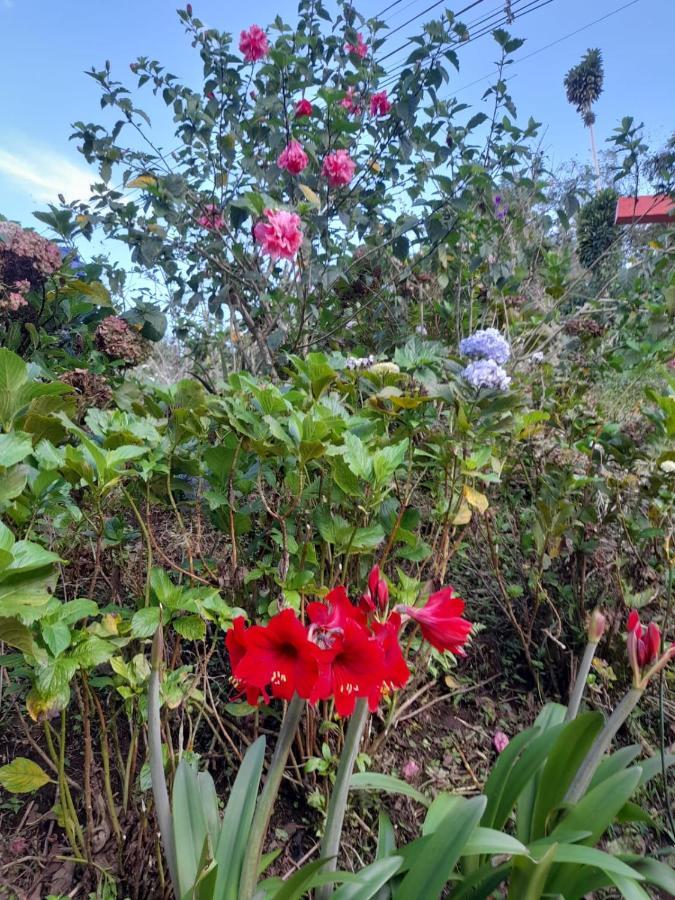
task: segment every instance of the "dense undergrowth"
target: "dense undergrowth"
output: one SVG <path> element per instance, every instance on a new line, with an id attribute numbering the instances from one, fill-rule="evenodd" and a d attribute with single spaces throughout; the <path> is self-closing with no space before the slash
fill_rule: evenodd
<path id="1" fill-rule="evenodd" d="M 673 823 L 667 770 L 672 761 L 672 620 L 675 381 L 672 360 L 675 305 L 672 229 L 668 225 L 615 227 L 610 188 L 590 200 L 588 183 L 562 184 L 531 149 L 538 123 L 521 128 L 501 74 L 521 43 L 499 29 L 500 79 L 487 93 L 490 117 L 439 97 L 466 30 L 451 17 L 429 26 L 393 88 L 371 58 L 387 30 L 341 3 L 335 29 L 321 3 L 300 2 L 297 30 L 276 21 L 276 44 L 252 30 L 236 56 L 226 34 L 204 28 L 189 8 L 179 14 L 204 63 L 204 89 L 194 93 L 150 59 L 131 64 L 140 86 L 148 82 L 172 112 L 181 146 L 169 155 L 150 144 L 143 114 L 107 67 L 92 74 L 119 120 L 111 129 L 78 123 L 75 134 L 101 175 L 91 202 L 39 213 L 52 237 L 0 222 L 0 661 L 3 896 L 162 897 L 258 897 L 330 896 L 341 897 L 581 897 L 609 888 L 626 897 L 671 896 Z M 121 267 L 103 256 L 84 263 L 84 240 L 98 230 L 130 247 L 137 274 L 155 282 L 131 302 Z M 620 185 L 648 153 L 632 120 L 623 120 L 609 161 Z M 280 622 L 293 623 L 268 671 L 268 652 Z M 128 125 L 148 139 L 142 147 L 117 143 Z M 229 802 L 221 828 L 216 793 L 206 771 Z M 667 152 L 652 160 L 661 190 Z M 165 797 L 164 778 L 174 785 L 173 818 Z M 303 670 L 287 668 L 289 640 Z M 256 889 L 259 855 L 270 869 Z M 255 805 L 262 770 L 267 783 Z"/>

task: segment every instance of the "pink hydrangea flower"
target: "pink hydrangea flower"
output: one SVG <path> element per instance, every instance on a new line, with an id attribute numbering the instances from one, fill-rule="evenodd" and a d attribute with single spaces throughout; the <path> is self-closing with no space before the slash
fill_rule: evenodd
<path id="1" fill-rule="evenodd" d="M 361 107 L 355 97 L 355 92 L 353 87 L 349 87 L 344 97 L 340 102 L 340 105 L 350 114 L 359 114 L 361 111 Z"/>
<path id="2" fill-rule="evenodd" d="M 391 103 L 388 99 L 386 91 L 381 91 L 372 95 L 370 99 L 370 112 L 372 116 L 384 115 L 388 115 L 391 109 Z"/>
<path id="3" fill-rule="evenodd" d="M 254 63 L 265 57 L 269 51 L 269 43 L 264 30 L 257 25 L 252 25 L 247 31 L 243 30 L 240 34 L 239 50 L 243 54 L 245 61 Z"/>
<path id="4" fill-rule="evenodd" d="M 266 209 L 264 214 L 267 220 L 258 222 L 254 228 L 254 236 L 256 240 L 262 246 L 262 251 L 273 259 L 293 259 L 301 246 L 303 235 L 300 227 L 301 219 L 297 214 L 282 210 L 276 210 Z"/>
<path id="5" fill-rule="evenodd" d="M 281 168 L 286 170 L 293 175 L 298 175 L 308 166 L 308 157 L 301 145 L 297 140 L 291 140 L 279 157 L 276 164 Z"/>
<path id="6" fill-rule="evenodd" d="M 503 732 L 501 730 L 497 730 L 494 734 L 493 739 L 493 745 L 497 753 L 502 753 L 508 745 L 510 741 L 508 736 Z"/>
<path id="7" fill-rule="evenodd" d="M 209 204 L 204 207 L 204 211 L 198 219 L 198 225 L 209 230 L 220 231 L 224 228 L 225 223 L 220 209 L 213 204 Z"/>
<path id="8" fill-rule="evenodd" d="M 344 46 L 345 53 L 353 53 L 361 59 L 365 58 L 368 52 L 368 45 L 364 42 L 362 33 L 357 34 L 357 44 L 346 43 Z"/>
<path id="9" fill-rule="evenodd" d="M 352 179 L 355 173 L 356 165 L 345 149 L 340 149 L 327 155 L 324 159 L 322 169 L 322 173 L 331 187 L 338 187 L 347 185 Z"/>
<path id="10" fill-rule="evenodd" d="M 313 111 L 313 107 L 310 101 L 304 98 L 303 98 L 296 103 L 294 114 L 296 118 L 308 117 L 312 115 Z"/>

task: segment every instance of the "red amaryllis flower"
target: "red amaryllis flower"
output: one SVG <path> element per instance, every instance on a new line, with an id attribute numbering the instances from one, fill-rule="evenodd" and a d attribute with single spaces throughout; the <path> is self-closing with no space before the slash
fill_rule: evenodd
<path id="1" fill-rule="evenodd" d="M 373 94 L 370 99 L 370 112 L 372 116 L 383 116 L 388 115 L 391 110 L 391 103 L 388 99 L 386 91 L 382 91 Z"/>
<path id="2" fill-rule="evenodd" d="M 365 625 L 366 619 L 365 615 L 349 601 L 345 587 L 339 586 L 329 592 L 323 601 L 310 602 L 307 606 L 307 613 L 310 620 L 317 628 L 323 631 L 343 630 L 348 620 L 356 620 L 361 626 Z"/>
<path id="3" fill-rule="evenodd" d="M 240 34 L 239 50 L 243 55 L 246 62 L 255 62 L 265 57 L 269 51 L 269 43 L 265 31 L 257 25 L 253 25 L 247 30 L 242 30 Z"/>
<path id="4" fill-rule="evenodd" d="M 233 620 L 232 626 L 225 635 L 225 642 L 230 658 L 230 663 L 233 674 L 233 681 L 237 687 L 245 691 L 248 705 L 256 706 L 261 695 L 266 701 L 268 698 L 266 692 L 255 686 L 243 684 L 234 674 L 235 670 L 245 655 L 247 648 L 246 639 L 248 631 L 244 617 L 240 616 Z"/>
<path id="5" fill-rule="evenodd" d="M 385 690 L 394 690 L 402 688 L 407 682 L 410 676 L 410 671 L 403 655 L 399 642 L 399 635 L 401 624 L 401 616 L 394 611 L 384 623 L 373 621 L 372 626 L 375 641 L 379 644 L 383 652 L 383 663 L 384 675 L 382 683 L 373 690 L 369 697 L 369 703 L 371 710 L 375 710 Z"/>
<path id="6" fill-rule="evenodd" d="M 461 616 L 465 605 L 463 599 L 454 596 L 452 587 L 446 587 L 431 595 L 423 608 L 404 606 L 397 608 L 420 624 L 423 637 L 440 652 L 449 651 L 455 655 L 465 656 L 464 647 L 472 628 L 472 624 Z"/>
<path id="7" fill-rule="evenodd" d="M 313 111 L 313 107 L 310 101 L 304 98 L 303 98 L 296 103 L 294 114 L 296 118 L 308 117 L 312 115 Z"/>
<path id="8" fill-rule="evenodd" d="M 380 688 L 384 675 L 384 658 L 383 651 L 379 644 L 369 636 L 368 632 L 354 621 L 347 619 L 341 633 L 334 631 L 332 646 L 320 651 L 320 674 L 311 698 L 313 702 L 333 696 L 337 713 L 342 717 L 353 714 L 357 698 L 368 697 Z"/>
<path id="9" fill-rule="evenodd" d="M 234 677 L 247 688 L 254 687 L 263 690 L 269 683 L 273 696 L 288 700 L 297 692 L 303 698 L 309 698 L 315 687 L 319 672 L 317 659 L 319 651 L 315 644 L 308 640 L 306 630 L 292 609 L 286 609 L 271 618 L 266 626 L 253 626 L 245 633 L 245 653 L 234 669 Z"/>
<path id="10" fill-rule="evenodd" d="M 637 610 L 632 610 L 628 617 L 627 628 L 628 632 L 627 649 L 629 659 L 633 668 L 643 668 L 656 660 L 659 655 L 661 640 L 660 630 L 655 623 L 650 622 L 645 632 L 640 622 Z"/>

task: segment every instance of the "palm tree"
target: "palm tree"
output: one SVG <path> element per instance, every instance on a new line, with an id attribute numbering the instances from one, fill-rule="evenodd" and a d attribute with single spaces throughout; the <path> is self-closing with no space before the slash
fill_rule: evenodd
<path id="1" fill-rule="evenodd" d="M 585 126 L 590 130 L 591 148 L 596 175 L 597 186 L 600 187 L 600 172 L 595 142 L 593 126 L 596 118 L 592 108 L 603 91 L 604 74 L 601 51 L 596 48 L 589 49 L 578 64 L 570 69 L 565 76 L 564 81 L 568 101 L 575 106 L 580 115 Z"/>

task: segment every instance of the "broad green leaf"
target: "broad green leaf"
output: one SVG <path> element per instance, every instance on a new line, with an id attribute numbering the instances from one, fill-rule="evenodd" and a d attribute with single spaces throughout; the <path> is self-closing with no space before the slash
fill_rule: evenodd
<path id="1" fill-rule="evenodd" d="M 642 786 L 647 783 L 653 778 L 662 773 L 662 763 L 660 754 L 656 754 L 645 760 L 640 761 L 639 766 L 642 772 L 638 785 Z M 675 754 L 665 753 L 665 767 L 667 771 L 675 763 Z"/>
<path id="2" fill-rule="evenodd" d="M 4 467 L 8 468 L 22 461 L 31 453 L 32 447 L 32 441 L 31 437 L 20 432 L 11 432 L 7 434 L 0 434 L 0 467 Z"/>
<path id="3" fill-rule="evenodd" d="M 27 758 L 17 757 L 8 764 L 0 767 L 0 784 L 8 791 L 12 793 L 31 793 L 37 790 L 52 780 L 39 765 Z"/>
<path id="4" fill-rule="evenodd" d="M 347 430 L 343 435 L 344 446 L 342 454 L 346 464 L 355 476 L 362 479 L 367 480 L 371 477 L 373 470 L 373 463 L 370 455 L 366 447 L 359 437 Z"/>
<path id="5" fill-rule="evenodd" d="M 20 496 L 23 492 L 27 483 L 27 469 L 23 466 L 16 466 L 0 476 L 0 503 L 6 504 Z"/>
<path id="6" fill-rule="evenodd" d="M 131 622 L 131 632 L 134 638 L 147 638 L 152 636 L 155 632 L 160 623 L 161 613 L 159 607 L 146 607 L 137 611 L 133 616 Z"/>
<path id="7" fill-rule="evenodd" d="M 634 744 L 619 749 L 601 761 L 589 785 L 589 789 L 593 788 L 602 781 L 619 771 L 625 768 L 640 754 L 642 749 L 640 745 Z"/>
<path id="8" fill-rule="evenodd" d="M 115 645 L 95 635 L 89 635 L 74 648 L 71 654 L 71 658 L 77 662 L 78 666 L 86 670 L 93 668 L 106 662 L 113 656 L 117 649 Z"/>
<path id="9" fill-rule="evenodd" d="M 644 858 L 636 857 L 627 859 L 633 869 L 643 876 L 646 881 L 660 888 L 675 898 L 675 871 L 668 865 L 659 861 L 649 858 Z"/>
<path id="10" fill-rule="evenodd" d="M 409 797 L 424 806 L 429 806 L 431 802 L 428 798 L 406 782 L 393 776 L 371 772 L 353 773 L 350 784 L 350 790 L 370 790 L 401 794 Z"/>
<path id="11" fill-rule="evenodd" d="M 14 575 L 48 567 L 60 561 L 58 555 L 33 542 L 22 540 L 16 542 L 12 548 L 13 561 L 2 575 L 6 576 L 10 573 Z"/>
<path id="12" fill-rule="evenodd" d="M 547 847 L 546 851 L 537 862 L 525 857 L 515 857 L 512 863 L 512 870 L 509 885 L 508 900 L 540 900 L 544 892 L 545 887 L 553 862 L 557 845 L 553 844 Z"/>
<path id="13" fill-rule="evenodd" d="M 407 438 L 400 442 L 377 451 L 374 456 L 372 462 L 373 472 L 376 483 L 383 486 L 387 484 L 397 470 L 403 463 L 405 459 L 408 446 L 408 440 Z"/>
<path id="14" fill-rule="evenodd" d="M 618 813 L 637 787 L 642 771 L 638 766 L 621 771 L 603 781 L 593 789 L 588 791 L 580 801 L 567 810 L 552 833 L 552 837 L 565 832 L 583 830 L 590 832 L 587 843 L 595 844 L 613 821 Z"/>
<path id="15" fill-rule="evenodd" d="M 0 641 L 29 655 L 33 654 L 35 649 L 31 632 L 25 625 L 13 618 L 0 618 Z"/>
<path id="16" fill-rule="evenodd" d="M 21 404 L 21 391 L 28 377 L 26 364 L 21 358 L 6 348 L 0 348 L 0 425 L 9 426 L 14 416 Z"/>
<path id="17" fill-rule="evenodd" d="M 489 828 L 484 828 L 479 826 L 473 831 L 462 852 L 462 856 L 489 855 L 501 856 L 506 855 L 528 855 L 529 851 L 527 847 L 518 840 L 504 832 Z"/>
<path id="18" fill-rule="evenodd" d="M 396 838 L 394 829 L 391 821 L 386 812 L 380 809 L 378 820 L 378 837 L 376 851 L 376 859 L 379 860 L 392 856 L 396 850 Z M 390 900 L 391 896 L 391 886 L 386 882 L 375 895 L 376 900 Z"/>
<path id="19" fill-rule="evenodd" d="M 178 766 L 174 780 L 172 796 L 172 821 L 176 851 L 177 872 L 181 896 L 192 888 L 196 880 L 203 849 L 208 832 L 202 802 L 196 765 L 182 758 Z"/>
<path id="20" fill-rule="evenodd" d="M 184 638 L 191 641 L 204 640 L 206 633 L 206 623 L 197 615 L 191 615 L 178 618 L 172 620 L 171 624 L 175 631 Z"/>
<path id="21" fill-rule="evenodd" d="M 52 623 L 46 622 L 41 623 L 41 631 L 42 637 L 51 652 L 52 656 L 57 657 L 70 645 L 71 637 L 71 633 L 69 627 L 64 623 L 57 621 Z"/>
<path id="22" fill-rule="evenodd" d="M 530 844 L 529 851 L 533 859 L 539 861 L 548 853 L 551 847 L 555 847 L 554 859 L 555 863 L 565 863 L 574 866 L 591 866 L 626 877 L 641 880 L 640 876 L 623 861 L 614 856 L 592 847 L 576 844 L 550 842 L 550 840 L 544 840 Z M 555 881 L 547 883 L 547 889 L 555 892 L 559 891 Z"/>

